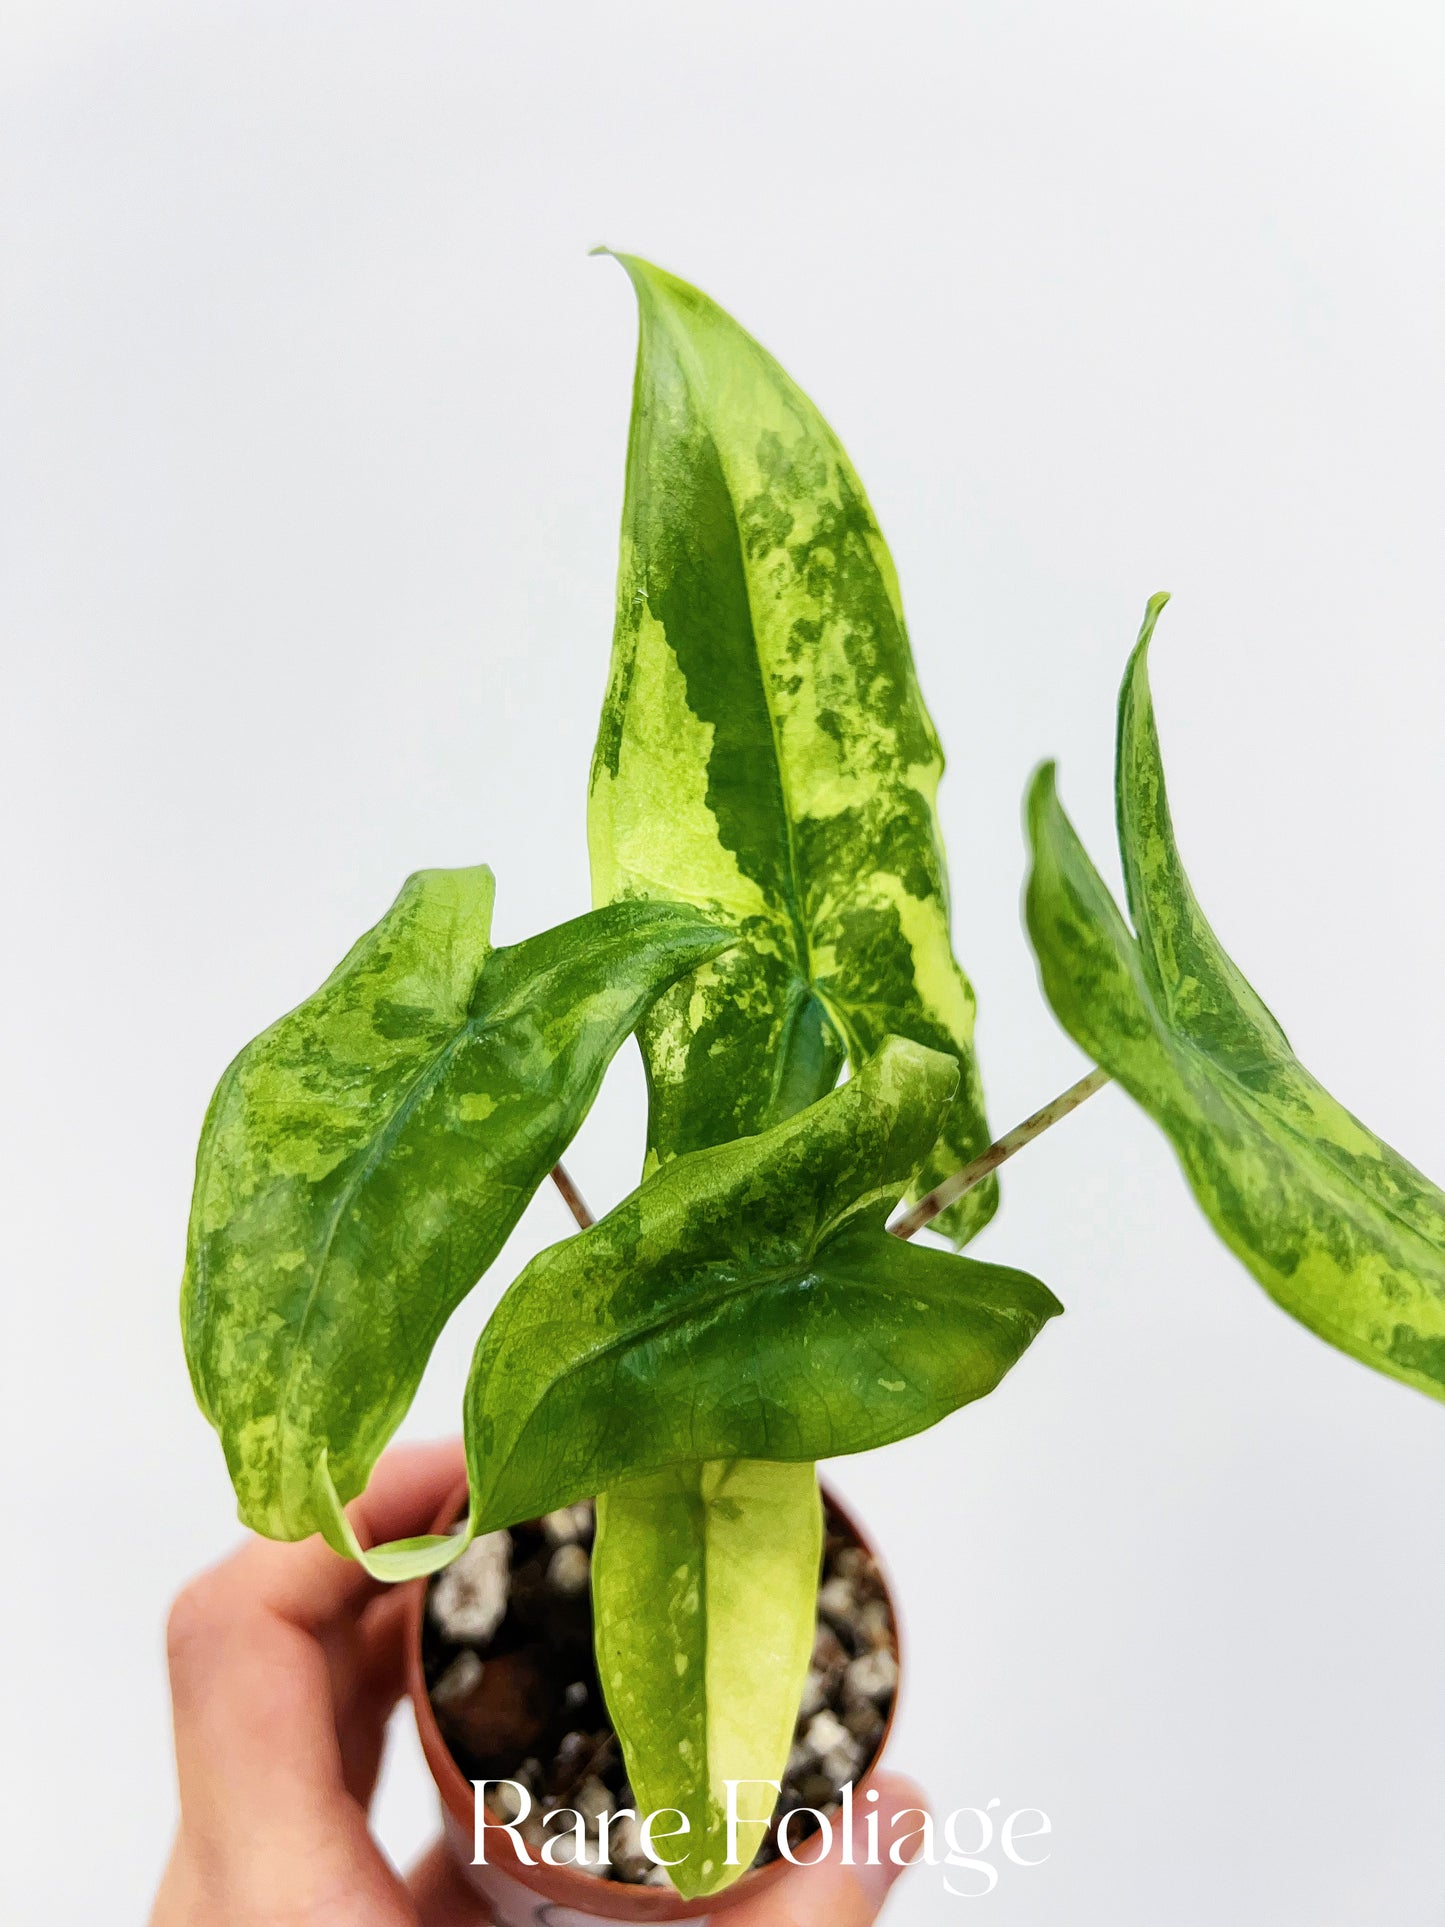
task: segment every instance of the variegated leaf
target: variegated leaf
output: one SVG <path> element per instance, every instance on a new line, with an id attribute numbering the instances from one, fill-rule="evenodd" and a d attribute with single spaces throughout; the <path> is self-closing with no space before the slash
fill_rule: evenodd
<path id="1" fill-rule="evenodd" d="M 684 906 L 630 903 L 595 912 L 506 950 L 490 947 L 493 876 L 483 868 L 420 872 L 315 994 L 246 1047 L 223 1076 L 208 1112 L 198 1155 L 182 1307 L 186 1351 L 198 1400 L 221 1436 L 244 1522 L 275 1538 L 300 1538 L 319 1528 L 344 1543 L 339 1504 L 357 1493 L 410 1402 L 443 1322 L 496 1256 L 532 1194 L 584 1118 L 610 1059 L 658 990 L 728 945 L 732 937 Z"/>
<path id="2" fill-rule="evenodd" d="M 611 676 L 594 760 L 588 819 L 596 902 L 645 897 L 680 900 L 738 924 L 745 941 L 662 999 L 641 1030 L 651 1089 L 651 1150 L 662 1158 L 761 1130 L 833 1087 L 845 1053 L 856 1067 L 893 1033 L 952 1054 L 962 1069 L 958 1094 L 919 1180 L 922 1188 L 957 1169 L 988 1142 L 973 1052 L 974 995 L 951 950 L 944 865 L 934 801 L 943 759 L 915 677 L 893 565 L 860 483 L 836 438 L 808 399 L 759 345 L 699 291 L 633 257 L 620 257 L 636 289 L 641 319 Z M 997 1195 L 990 1179 L 937 1222 L 961 1244 L 992 1214 Z"/>
<path id="3" fill-rule="evenodd" d="M 466 1393 L 467 1440 L 476 1529 L 508 1524 L 673 1464 L 735 1458 L 804 1462 L 881 1445 L 918 1431 L 993 1388 L 1059 1306 L 1049 1291 L 1027 1274 L 891 1237 L 884 1220 L 932 1144 L 958 1080 L 953 1058 L 892 1038 L 851 1080 L 821 1101 L 764 1133 L 671 1160 L 590 1230 L 538 1254 L 503 1297 L 481 1338 Z"/>
<path id="4" fill-rule="evenodd" d="M 910 1434 L 993 1389 L 1059 1305 L 1035 1278 L 892 1237 L 885 1218 L 935 1141 L 958 1081 L 954 1058 L 893 1038 L 845 1086 L 763 1133 L 672 1159 L 594 1228 L 539 1255 L 506 1294 L 483 1335 L 468 1384 L 465 1416 L 474 1532 L 599 1494 L 593 1592 L 602 1675 L 634 1787 L 668 1788 L 705 1843 L 679 1879 L 707 1892 L 739 1875 L 715 1851 L 721 1763 L 751 1763 L 750 1778 L 780 1780 L 813 1628 L 815 1589 L 776 1550 L 781 1521 L 805 1541 L 800 1494 L 812 1490 L 816 1458 L 870 1448 Z M 743 1735 L 726 1700 L 763 1651 L 773 1700 Z M 689 1575 L 704 1574 L 717 1611 L 683 1612 Z M 636 1554 L 651 1530 L 680 1592 Z M 780 1559 L 771 1592 L 757 1593 L 759 1566 Z"/>
<path id="5" fill-rule="evenodd" d="M 728 1461 L 677 1466 L 613 1488 L 600 1499 L 593 1571 L 598 1666 L 611 1716 L 625 1752 L 638 1812 L 673 1808 L 685 1816 L 690 1831 L 665 1846 L 673 1884 L 688 1898 L 717 1891 L 747 1870 L 761 1842 L 782 1782 L 813 1644 L 822 1538 L 822 1510 L 813 1465 Z M 728 1863 L 727 1781 L 736 1786 L 734 1858 Z"/>
<path id="6" fill-rule="evenodd" d="M 1026 911 L 1047 997 L 1068 1033 L 1136 1098 L 1169 1136 L 1200 1205 L 1226 1243 L 1283 1309 L 1341 1350 L 1436 1397 L 1445 1397 L 1445 1194 L 1341 1106 L 1300 1064 L 1277 1022 L 1223 950 L 1199 907 L 1177 852 L 1163 775 L 1147 670 L 1148 646 L 1164 597 L 1155 597 L 1125 676 L 1119 707 L 1117 794 L 1119 836 L 1133 933 L 1128 929 L 1057 800 L 1052 767 L 1039 770 L 1028 801 L 1033 860 Z"/>

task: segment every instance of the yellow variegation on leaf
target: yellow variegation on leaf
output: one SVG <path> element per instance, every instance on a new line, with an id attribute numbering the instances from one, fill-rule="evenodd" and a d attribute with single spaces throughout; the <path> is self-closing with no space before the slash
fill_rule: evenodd
<path id="1" fill-rule="evenodd" d="M 718 1891 L 751 1865 L 774 1809 L 812 1651 L 822 1539 L 822 1509 L 813 1465 L 743 1461 L 686 1464 L 616 1487 L 600 1500 L 594 1572 L 597 1658 L 613 1722 L 629 1763 L 638 1812 L 677 1810 L 689 1829 L 666 1847 L 672 1881 L 688 1897 Z M 729 1863 L 728 1782 L 733 1782 L 733 1859 Z"/>
<path id="2" fill-rule="evenodd" d="M 483 867 L 418 872 L 316 993 L 246 1046 L 221 1078 L 200 1139 L 182 1299 L 183 1335 L 197 1399 L 221 1437 L 243 1521 L 269 1536 L 291 1540 L 318 1530 L 354 1553 L 340 1505 L 362 1491 L 374 1461 L 406 1411 L 443 1323 L 491 1262 L 588 1110 L 610 1059 L 658 990 L 729 944 L 729 933 L 679 905 L 615 905 L 502 950 L 491 947 L 492 873 Z M 376 1564 L 387 1578 L 439 1564 L 441 1552 L 425 1545 Z"/>
<path id="3" fill-rule="evenodd" d="M 758 343 L 700 291 L 634 257 L 621 256 L 639 299 L 640 327 L 612 663 L 593 764 L 588 819 L 595 901 L 656 897 L 688 903 L 737 925 L 744 941 L 661 999 L 640 1030 L 651 1088 L 651 1152 L 664 1157 L 756 1131 L 832 1088 L 845 1056 L 857 1067 L 891 1033 L 949 1053 L 960 1063 L 959 1090 L 918 1184 L 923 1188 L 954 1171 L 988 1143 L 973 1048 L 974 994 L 951 949 L 947 884 L 935 799 L 944 759 L 915 676 L 893 564 L 860 482 L 837 439 L 807 397 Z M 936 1223 L 961 1244 L 993 1213 L 997 1191 L 990 1179 Z"/>
<path id="4" fill-rule="evenodd" d="M 856 1070 L 892 1034 L 948 1054 L 960 1068 L 956 1092 L 915 1181 L 920 1191 L 957 1169 L 989 1141 L 973 1051 L 974 993 L 952 953 L 946 876 L 935 802 L 943 755 L 917 686 L 893 564 L 856 473 L 821 415 L 770 355 L 703 293 L 645 262 L 619 256 L 639 299 L 640 327 L 611 672 L 593 764 L 588 817 L 595 902 L 660 897 L 727 917 L 743 941 L 661 998 L 640 1030 L 650 1091 L 650 1163 L 764 1130 L 830 1091 L 846 1058 Z M 759 1543 L 792 1491 L 792 1469 L 758 1464 L 733 1475 L 740 1505 L 756 1508 Z M 633 1776 L 655 1784 L 677 1769 L 659 1719 L 628 1729 Z M 936 1221 L 963 1244 L 995 1210 L 992 1178 Z M 625 1615 L 607 1593 L 623 1562 L 605 1554 L 609 1511 L 600 1508 L 598 1611 L 615 1626 Z M 739 1625 L 715 1621 L 706 1626 L 710 1673 L 725 1678 Z M 791 1601 L 799 1640 L 812 1625 L 812 1605 L 780 1569 L 777 1597 Z M 745 1533 L 688 1555 L 713 1569 L 748 1540 Z M 762 1727 L 753 1764 L 778 1774 L 783 1757 Z M 627 1679 L 623 1641 L 614 1637 L 611 1692 Z M 707 1513 L 673 1507 L 674 1538 Z M 693 1806 L 711 1797 L 700 1776 Z M 633 1663 L 647 1665 L 641 1636 Z"/>
<path id="5" fill-rule="evenodd" d="M 1342 1351 L 1437 1398 L 1445 1398 L 1445 1194 L 1335 1100 L 1299 1063 L 1282 1029 L 1219 943 L 1194 895 L 1176 848 L 1148 679 L 1148 649 L 1165 596 L 1153 598 L 1120 691 L 1116 796 L 1119 838 L 1133 931 L 1124 921 L 1058 801 L 1051 765 L 1035 776 L 1028 807 L 1033 863 L 1026 913 L 1046 993 L 1063 1026 L 1098 1063 L 1111 1072 L 1168 1134 L 1200 1206 L 1226 1243 L 1282 1308 Z"/>

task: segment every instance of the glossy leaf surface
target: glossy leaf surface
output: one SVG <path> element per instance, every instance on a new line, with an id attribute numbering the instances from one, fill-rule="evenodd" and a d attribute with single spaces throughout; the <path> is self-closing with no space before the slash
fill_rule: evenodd
<path id="1" fill-rule="evenodd" d="M 355 1496 L 409 1403 L 443 1322 L 496 1255 L 535 1189 L 585 1116 L 610 1058 L 657 992 L 732 940 L 685 907 L 634 902 L 593 913 L 508 949 L 491 949 L 492 874 L 481 868 L 415 874 L 387 913 L 313 996 L 247 1046 L 225 1073 L 210 1106 L 199 1149 L 182 1308 L 187 1355 L 198 1400 L 221 1436 L 244 1522 L 273 1537 L 298 1538 L 324 1526 L 335 1540 L 339 1504 Z"/>
<path id="2" fill-rule="evenodd" d="M 922 1189 L 957 1169 L 988 1142 L 973 1052 L 974 996 L 951 951 L 945 871 L 934 800 L 943 759 L 915 677 L 893 565 L 860 483 L 831 429 L 769 354 L 699 291 L 637 259 L 620 257 L 638 295 L 641 330 L 629 453 L 613 660 L 593 767 L 588 816 L 596 901 L 651 897 L 680 900 L 737 923 L 746 940 L 662 999 L 641 1028 L 651 1091 L 651 1148 L 662 1158 L 756 1132 L 827 1093 L 846 1054 L 856 1068 L 892 1033 L 954 1055 L 961 1084 L 921 1175 Z M 951 1209 L 937 1226 L 962 1243 L 994 1210 L 993 1179 Z"/>
<path id="3" fill-rule="evenodd" d="M 593 1571 L 597 1656 L 607 1703 L 625 1753 L 638 1812 L 675 1808 L 685 1815 L 691 1831 L 662 1848 L 669 1859 L 685 1854 L 671 1880 L 688 1897 L 715 1891 L 745 1872 L 762 1840 L 786 1766 L 814 1637 L 822 1535 L 822 1508 L 812 1465 L 735 1461 L 674 1467 L 613 1488 L 600 1499 Z M 726 1781 L 738 1781 L 736 1864 L 727 1866 Z"/>
<path id="4" fill-rule="evenodd" d="M 1133 932 L 1126 925 L 1057 800 L 1051 767 L 1038 772 L 1028 801 L 1033 860 L 1026 912 L 1047 996 L 1068 1033 L 1136 1098 L 1169 1136 L 1200 1205 L 1225 1242 L 1283 1309 L 1348 1354 L 1437 1397 L 1445 1397 L 1445 1194 L 1341 1106 L 1300 1064 L 1280 1027 L 1220 945 L 1191 890 L 1173 835 L 1148 678 L 1148 645 L 1164 598 L 1156 597 L 1126 674 L 1119 709 L 1117 792 L 1119 837 Z"/>
<path id="5" fill-rule="evenodd" d="M 476 1530 L 506 1525 L 669 1465 L 735 1458 L 801 1462 L 870 1448 L 912 1434 L 994 1387 L 1059 1305 L 1044 1286 L 1026 1274 L 899 1241 L 884 1230 L 885 1216 L 932 1147 L 958 1078 L 953 1059 L 893 1038 L 841 1089 L 766 1133 L 672 1160 L 592 1229 L 538 1255 L 506 1294 L 480 1340 L 467 1390 L 467 1440 Z"/>

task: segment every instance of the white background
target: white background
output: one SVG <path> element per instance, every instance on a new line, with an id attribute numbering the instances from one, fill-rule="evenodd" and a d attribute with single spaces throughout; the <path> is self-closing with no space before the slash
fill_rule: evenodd
<path id="1" fill-rule="evenodd" d="M 1065 800 L 1109 875 L 1112 696 L 1147 594 L 1174 590 L 1156 651 L 1156 692 L 1185 858 L 1221 934 L 1328 1086 L 1428 1170 L 1445 1174 L 1441 725 L 1443 27 L 1424 0 L 1038 0 L 429 4 L 9 0 L 3 34 L 4 951 L 6 1874 L 17 1921 L 137 1920 L 161 1859 L 173 1809 L 159 1635 L 167 1596 L 235 1533 L 219 1450 L 190 1402 L 174 1318 L 192 1150 L 208 1091 L 236 1047 L 314 986 L 414 866 L 491 862 L 504 941 L 586 907 L 583 785 L 606 659 L 635 319 L 626 280 L 589 246 L 631 247 L 701 283 L 765 340 L 828 412 L 857 462 L 898 558 L 922 680 L 952 759 L 942 801 L 993 1117 L 1002 1128 L 1080 1072 L 1040 997 L 1019 921 L 1021 791 L 1037 758 L 1058 754 Z M 996 1396 L 923 1438 L 835 1470 L 878 1533 L 908 1608 L 913 1683 L 893 1749 L 942 1805 L 1044 1806 L 1055 1824 L 1049 1865 L 1007 1874 L 982 1915 L 1002 1927 L 1332 1927 L 1440 1923 L 1445 1413 L 1291 1326 L 1213 1239 L 1153 1127 L 1111 1091 L 1011 1167 L 1003 1213 L 978 1250 L 1041 1272 L 1070 1308 Z M 445 1338 L 406 1430 L 453 1429 L 469 1346 L 495 1292 L 566 1220 L 547 1193 Z M 588 1196 L 611 1202 L 634 1180 L 641 1080 L 629 1050 L 573 1156 Z M 429 1830 L 432 1796 L 401 1732 L 380 1821 L 400 1857 Z M 919 1924 L 958 1918 L 936 1875 L 916 1874 L 896 1911 Z"/>

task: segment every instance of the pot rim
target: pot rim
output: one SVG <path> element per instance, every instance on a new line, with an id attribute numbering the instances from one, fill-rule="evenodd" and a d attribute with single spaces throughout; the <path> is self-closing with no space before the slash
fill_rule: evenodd
<path id="1" fill-rule="evenodd" d="M 789 1863 L 780 1857 L 762 1868 L 749 1871 L 715 1894 L 690 1901 L 672 1890 L 605 1880 L 567 1865 L 526 1864 L 517 1859 L 510 1834 L 503 1833 L 504 1854 L 495 1861 L 496 1869 L 551 1902 L 585 1913 L 644 1922 L 700 1921 L 762 1893 L 787 1871 Z M 406 1627 L 406 1681 L 422 1749 L 453 1833 L 470 1845 L 475 1827 L 475 1795 L 442 1734 L 429 1698 L 422 1660 L 422 1634 L 429 1578 L 407 1582 Z M 895 1589 L 873 1543 L 831 1486 L 819 1479 L 820 1496 L 876 1564 L 892 1619 L 899 1680 L 881 1733 L 868 1762 L 853 1784 L 855 1803 L 873 1779 L 889 1742 L 903 1682 L 903 1641 Z M 470 1489 L 464 1477 L 448 1496 L 431 1529 L 445 1534 L 465 1508 Z"/>

